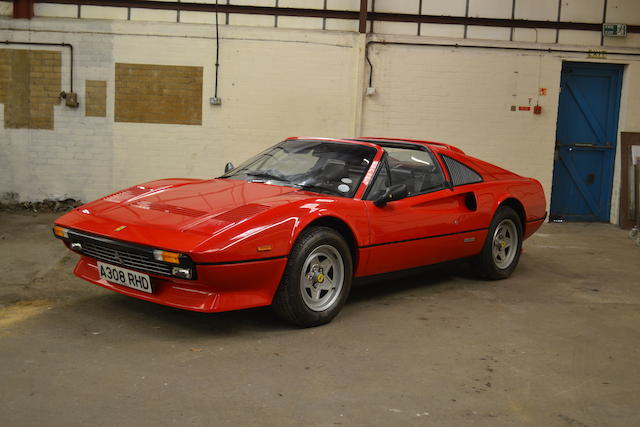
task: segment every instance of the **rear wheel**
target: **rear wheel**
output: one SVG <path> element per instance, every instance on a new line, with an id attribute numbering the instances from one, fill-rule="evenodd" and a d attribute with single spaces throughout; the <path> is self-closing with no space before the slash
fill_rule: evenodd
<path id="1" fill-rule="evenodd" d="M 507 206 L 503 206 L 498 209 L 493 219 L 482 251 L 474 261 L 474 266 L 479 275 L 484 278 L 495 280 L 504 279 L 510 276 L 515 269 L 518 263 L 521 251 L 522 243 L 522 224 L 519 216 L 513 209 Z"/>
<path id="2" fill-rule="evenodd" d="M 282 280 L 274 298 L 273 307 L 277 314 L 284 319 L 299 326 L 308 327 L 316 326 L 327 323 L 337 315 L 346 301 L 350 290 L 352 278 L 352 260 L 348 246 L 340 234 L 331 228 L 323 227 L 315 227 L 303 232 L 294 245 L 289 258 Z"/>

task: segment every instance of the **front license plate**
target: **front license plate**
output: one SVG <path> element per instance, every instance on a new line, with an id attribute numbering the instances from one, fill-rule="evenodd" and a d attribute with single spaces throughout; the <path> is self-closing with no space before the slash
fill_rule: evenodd
<path id="1" fill-rule="evenodd" d="M 148 275 L 139 273 L 128 269 L 107 264 L 97 261 L 100 278 L 109 282 L 125 286 L 149 293 L 152 293 L 151 281 Z"/>

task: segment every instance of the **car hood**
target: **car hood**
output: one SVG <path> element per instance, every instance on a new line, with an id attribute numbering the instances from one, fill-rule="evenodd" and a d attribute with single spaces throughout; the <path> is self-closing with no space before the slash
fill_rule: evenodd
<path id="1" fill-rule="evenodd" d="M 61 225 L 122 240 L 179 250 L 193 249 L 211 237 L 273 208 L 311 197 L 309 193 L 290 187 L 228 179 L 198 180 L 180 180 L 174 179 L 151 182 L 126 189 L 80 207 L 55 222 Z"/>

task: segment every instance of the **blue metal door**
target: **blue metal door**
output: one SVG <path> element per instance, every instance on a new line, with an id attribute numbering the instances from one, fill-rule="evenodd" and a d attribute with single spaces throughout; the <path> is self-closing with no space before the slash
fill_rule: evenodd
<path id="1" fill-rule="evenodd" d="M 610 213 L 612 181 L 617 137 L 617 129 L 623 66 L 611 64 L 583 63 L 565 62 L 562 67 L 561 86 L 557 124 L 556 143 L 550 214 L 550 220 L 585 221 L 609 221 Z"/>

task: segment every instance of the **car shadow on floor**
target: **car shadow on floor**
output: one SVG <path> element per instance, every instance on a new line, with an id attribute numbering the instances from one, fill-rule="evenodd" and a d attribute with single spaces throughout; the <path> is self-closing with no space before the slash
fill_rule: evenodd
<path id="1" fill-rule="evenodd" d="M 265 307 L 218 313 L 200 313 L 165 306 L 140 300 L 119 294 L 110 292 L 84 299 L 73 307 L 79 314 L 100 324 L 115 318 L 119 326 L 142 334 L 150 330 L 170 338 L 178 338 L 205 336 L 225 336 L 271 332 L 286 332 L 300 329 L 279 319 L 269 307 Z M 418 292 L 428 296 L 446 292 L 456 286 L 453 279 L 470 278 L 469 273 L 458 265 L 416 270 L 385 276 L 355 281 L 348 301 L 343 310 L 355 311 L 368 309 L 370 305 L 385 304 L 385 302 L 400 295 Z"/>
<path id="2" fill-rule="evenodd" d="M 367 301 L 381 300 L 408 292 L 421 290 L 433 294 L 444 292 L 456 286 L 453 282 L 457 279 L 472 281 L 479 280 L 467 263 L 457 262 L 425 267 L 356 280 L 352 289 L 348 304 L 356 304 Z"/>

